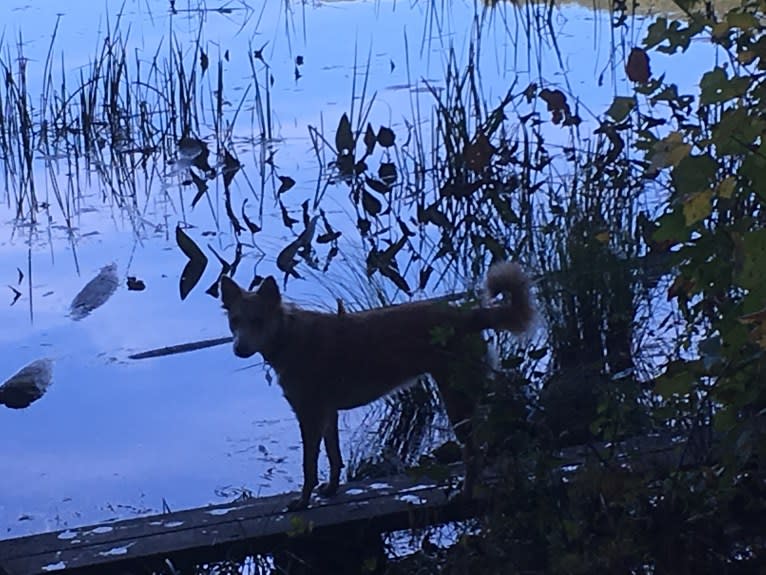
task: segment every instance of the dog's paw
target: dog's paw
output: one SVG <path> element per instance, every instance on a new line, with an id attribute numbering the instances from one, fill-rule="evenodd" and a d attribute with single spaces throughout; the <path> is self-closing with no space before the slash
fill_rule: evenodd
<path id="1" fill-rule="evenodd" d="M 332 497 L 337 493 L 339 484 L 336 482 L 323 482 L 317 489 L 317 493 L 322 497 Z"/>
<path id="2" fill-rule="evenodd" d="M 286 511 L 297 511 L 305 509 L 308 507 L 308 499 L 301 497 L 290 500 L 286 507 Z"/>

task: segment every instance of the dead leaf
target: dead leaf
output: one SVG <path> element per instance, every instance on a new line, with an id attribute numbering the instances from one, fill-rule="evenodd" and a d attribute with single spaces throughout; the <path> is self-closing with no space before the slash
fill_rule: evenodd
<path id="1" fill-rule="evenodd" d="M 25 408 L 43 396 L 51 384 L 53 363 L 52 359 L 44 358 L 32 362 L 18 371 L 0 386 L 0 404 L 13 409 L 20 409 Z"/>
<path id="2" fill-rule="evenodd" d="M 117 275 L 117 263 L 112 263 L 102 268 L 97 276 L 90 280 L 75 297 L 70 306 L 70 316 L 73 320 L 77 321 L 84 318 L 96 309 L 104 304 L 112 295 L 118 286 L 119 282 Z"/>
<path id="3" fill-rule="evenodd" d="M 649 58 L 645 50 L 638 48 L 633 48 L 630 53 L 626 67 L 626 71 L 629 79 L 633 82 L 644 84 L 648 82 L 651 76 L 651 72 Z"/>

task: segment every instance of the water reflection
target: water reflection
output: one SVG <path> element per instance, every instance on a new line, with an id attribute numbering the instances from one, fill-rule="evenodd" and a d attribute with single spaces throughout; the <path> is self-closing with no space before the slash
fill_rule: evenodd
<path id="1" fill-rule="evenodd" d="M 14 199 L 30 190 L 5 165 L 9 197 L 0 208 L 7 232 L 0 237 L 0 283 L 14 285 L 22 295 L 14 305 L 0 307 L 0 379 L 44 355 L 56 359 L 56 383 L 43 398 L 21 412 L 0 412 L 0 532 L 10 536 L 145 511 L 200 505 L 241 486 L 255 493 L 272 493 L 292 487 L 293 479 L 300 478 L 297 427 L 277 387 L 268 385 L 259 366 L 249 369 L 224 346 L 182 355 L 130 362 L 126 355 L 151 348 L 226 335 L 226 325 L 218 303 L 203 291 L 220 273 L 215 259 L 183 302 L 179 297 L 179 276 L 185 261 L 175 242 L 176 225 L 183 222 L 203 250 L 210 246 L 231 262 L 238 241 L 226 215 L 227 188 L 237 217 L 245 210 L 262 231 L 255 235 L 242 234 L 246 245 L 238 278 L 249 281 L 255 267 L 264 275 L 276 272 L 277 254 L 300 233 L 284 229 L 285 214 L 301 222 L 301 203 L 317 198 L 317 177 L 332 159 L 316 153 L 308 126 L 330 139 L 342 114 L 368 109 L 372 125 L 391 127 L 403 142 L 413 125 L 431 122 L 433 101 L 425 86 L 444 90 L 444 62 L 450 45 L 464 58 L 474 24 L 483 30 L 480 59 L 486 100 L 498 101 L 515 80 L 520 86 L 542 79 L 579 96 L 578 106 L 599 113 L 626 84 L 611 38 L 608 17 L 574 5 L 555 11 L 554 30 L 531 39 L 512 5 L 475 16 L 473 2 L 454 2 L 447 10 L 432 3 L 347 2 L 299 6 L 279 1 L 238 5 L 234 12 L 199 11 L 194 3 L 176 3 L 174 16 L 165 2 L 128 2 L 118 28 L 126 32 L 129 66 L 164 65 L 180 55 L 190 59 L 199 83 L 197 136 L 227 142 L 242 164 L 242 172 L 225 187 L 222 178 L 211 179 L 195 207 L 191 205 L 198 186 L 182 186 L 185 175 L 158 150 L 157 157 L 132 156 L 127 171 L 108 153 L 77 165 L 54 150 L 34 152 L 33 174 L 40 207 L 36 226 L 17 221 Z M 94 50 L 114 28 L 117 14 L 94 11 L 90 2 L 70 2 L 61 18 L 43 5 L 23 6 L 8 1 L 0 9 L 0 20 L 15 23 L 6 30 L 6 40 L 21 30 L 28 69 L 45 61 L 52 31 L 58 26 L 53 50 L 61 56 L 68 81 L 93 64 Z M 77 323 L 66 316 L 69 306 L 88 279 L 114 260 L 119 283 L 113 295 Z M 350 245 L 359 248 L 343 185 L 327 186 L 321 202 Z M 321 284 L 306 281 L 290 283 L 288 295 L 302 303 L 335 305 Z M 28 76 L 30 94 L 45 93 L 47 80 L 37 67 Z M 184 133 L 154 136 L 171 152 Z M 145 291 L 127 290 L 127 277 L 141 278 Z M 227 81 L 222 94 L 216 85 L 218 61 Z M 689 68 L 675 71 L 678 83 L 697 74 Z M 281 178 L 289 177 L 296 183 L 280 195 Z M 3 61 L 16 62 L 14 48 L 7 45 Z M 200 45 L 210 66 L 202 74 Z M 25 274 L 25 282 L 17 286 L 17 267 Z M 260 94 L 253 86 L 254 78 L 262 82 Z M 166 36 L 172 25 L 176 45 Z M 653 62 L 658 75 L 664 63 Z M 284 211 L 274 197 L 286 200 Z"/>

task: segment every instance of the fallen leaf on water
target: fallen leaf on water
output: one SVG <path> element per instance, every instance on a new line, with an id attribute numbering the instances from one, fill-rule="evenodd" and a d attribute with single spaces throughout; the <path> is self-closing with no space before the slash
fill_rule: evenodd
<path id="1" fill-rule="evenodd" d="M 0 404 L 15 409 L 25 408 L 44 395 L 51 383 L 53 362 L 50 358 L 44 358 L 34 361 L 21 369 L 3 383 L 0 387 Z"/>
<path id="2" fill-rule="evenodd" d="M 127 276 L 127 289 L 130 291 L 143 291 L 146 287 L 145 282 L 142 280 L 134 276 Z"/>
<path id="3" fill-rule="evenodd" d="M 78 320 L 82 319 L 88 315 L 94 310 L 104 304 L 112 295 L 118 286 L 119 282 L 117 274 L 117 263 L 112 263 L 102 268 L 98 275 L 88 282 L 80 292 L 75 297 L 70 306 L 70 317 L 74 320 Z"/>

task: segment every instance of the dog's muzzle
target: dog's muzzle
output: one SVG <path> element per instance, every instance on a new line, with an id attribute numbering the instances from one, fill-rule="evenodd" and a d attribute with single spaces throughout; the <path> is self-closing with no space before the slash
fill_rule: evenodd
<path id="1" fill-rule="evenodd" d="M 233 344 L 233 349 L 234 353 L 237 357 L 244 358 L 249 358 L 257 352 L 254 350 L 246 347 L 240 344 L 239 340 L 235 337 Z"/>

